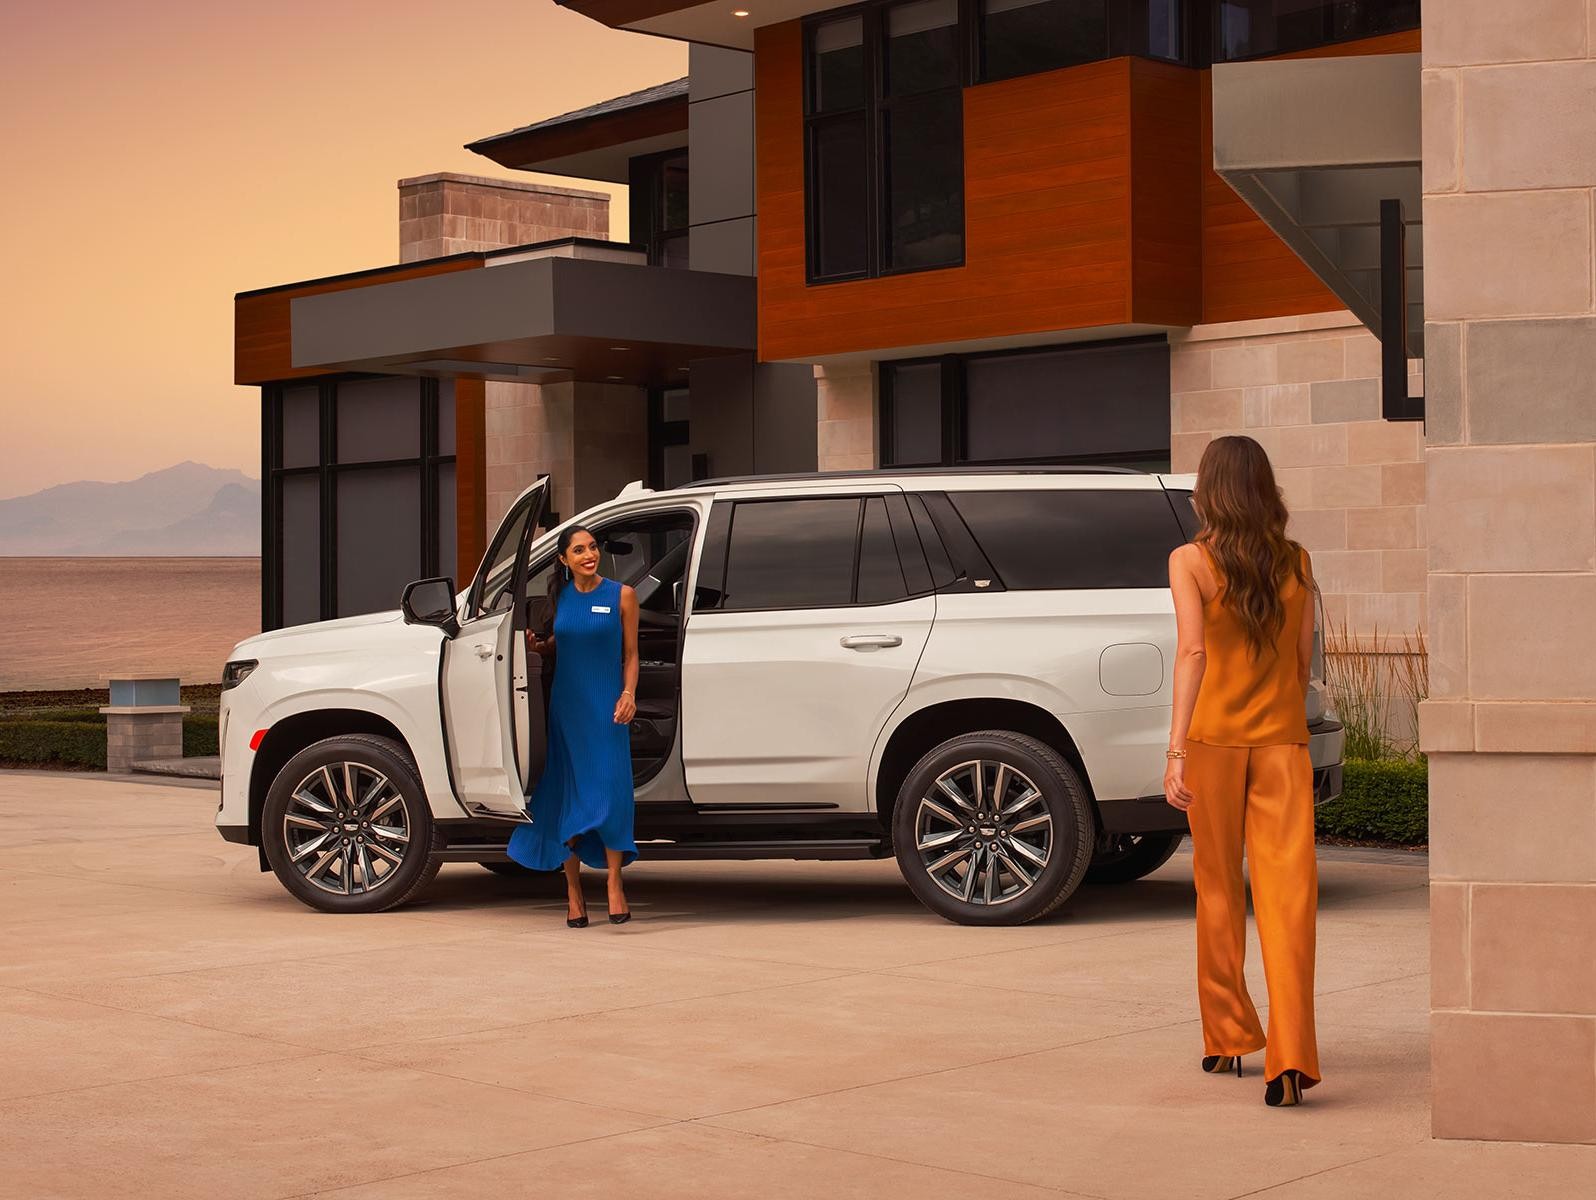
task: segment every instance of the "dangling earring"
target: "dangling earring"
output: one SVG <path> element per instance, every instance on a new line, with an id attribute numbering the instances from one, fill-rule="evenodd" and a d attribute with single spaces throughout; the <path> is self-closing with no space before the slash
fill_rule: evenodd
<path id="1" fill-rule="evenodd" d="M 572 579 L 572 573 L 570 567 L 567 565 L 562 564 L 562 577 L 563 581 L 568 582 Z"/>

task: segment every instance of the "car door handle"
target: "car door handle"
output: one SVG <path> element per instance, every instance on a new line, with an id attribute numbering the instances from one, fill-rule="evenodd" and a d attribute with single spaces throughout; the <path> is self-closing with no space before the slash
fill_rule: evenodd
<path id="1" fill-rule="evenodd" d="M 840 639 L 841 646 L 850 649 L 867 651 L 900 646 L 903 640 L 900 636 L 889 634 L 861 634 L 845 636 Z"/>
<path id="2" fill-rule="evenodd" d="M 490 644 L 478 644 L 473 647 L 479 659 L 486 659 L 490 657 L 494 654 L 494 647 Z"/>

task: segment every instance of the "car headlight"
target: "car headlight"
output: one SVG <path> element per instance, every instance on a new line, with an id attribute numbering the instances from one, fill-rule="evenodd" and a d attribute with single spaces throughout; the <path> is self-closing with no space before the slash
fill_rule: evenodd
<path id="1" fill-rule="evenodd" d="M 226 663 L 224 667 L 221 684 L 222 691 L 228 690 L 241 684 L 258 665 L 258 660 L 234 660 Z"/>

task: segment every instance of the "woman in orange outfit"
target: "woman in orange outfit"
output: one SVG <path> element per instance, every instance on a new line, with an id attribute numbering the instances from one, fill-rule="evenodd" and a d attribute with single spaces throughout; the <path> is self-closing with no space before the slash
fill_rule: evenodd
<path id="1" fill-rule="evenodd" d="M 1172 722 L 1165 787 L 1167 801 L 1189 816 L 1197 897 L 1198 986 L 1207 1072 L 1241 1074 L 1240 1057 L 1266 1046 L 1266 1038 L 1244 980 L 1246 899 L 1242 868 L 1244 841 L 1269 995 L 1265 1102 L 1271 1106 L 1294 1105 L 1320 1080 L 1313 1007 L 1317 889 L 1312 782 L 1305 703 L 1313 640 L 1314 586 L 1308 553 L 1285 535 L 1288 514 L 1263 447 L 1249 437 L 1219 437 L 1203 454 L 1193 499 L 1202 526 L 1194 542 L 1175 550 L 1169 563 L 1178 630 Z"/>

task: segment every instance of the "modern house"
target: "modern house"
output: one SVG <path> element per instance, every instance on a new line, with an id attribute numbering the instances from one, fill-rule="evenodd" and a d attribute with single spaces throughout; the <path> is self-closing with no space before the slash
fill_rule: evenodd
<path id="1" fill-rule="evenodd" d="M 1431 690 L 1421 729 L 1432 772 L 1434 1122 L 1440 1136 L 1596 1142 L 1596 991 L 1591 975 L 1546 964 L 1596 961 L 1596 646 L 1585 627 L 1596 606 L 1596 270 L 1596 13 L 1585 0 L 1430 4 L 1421 31 L 1417 0 L 739 0 L 560 0 L 594 21 L 690 43 L 689 77 L 471 143 L 500 167 L 570 177 L 572 189 L 445 175 L 401 182 L 401 263 L 238 296 L 237 380 L 262 386 L 266 627 L 391 605 L 405 579 L 466 569 L 518 484 L 545 471 L 566 514 L 638 477 L 665 487 L 708 473 L 1031 462 L 1115 463 L 1190 471 L 1213 435 L 1245 430 L 1269 449 L 1335 621 L 1359 631 L 1429 631 Z M 629 183 L 631 241 L 611 243 L 603 197 L 579 190 L 584 179 Z"/>

